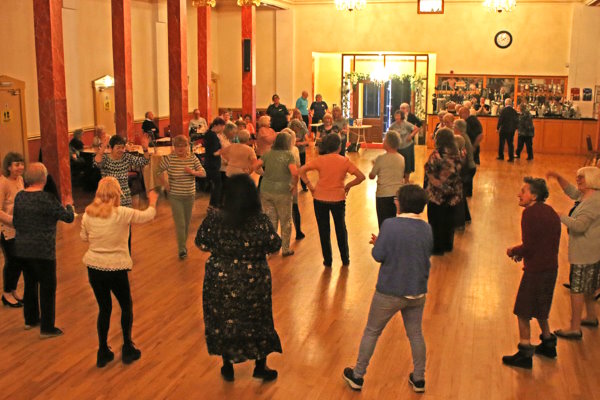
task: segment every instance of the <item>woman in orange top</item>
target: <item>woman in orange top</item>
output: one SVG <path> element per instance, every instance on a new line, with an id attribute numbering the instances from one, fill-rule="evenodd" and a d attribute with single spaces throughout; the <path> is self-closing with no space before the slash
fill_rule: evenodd
<path id="1" fill-rule="evenodd" d="M 345 199 L 350 189 L 365 180 L 364 174 L 348 159 L 338 154 L 341 146 L 341 141 L 339 135 L 326 135 L 323 139 L 320 152 L 322 155 L 310 161 L 300 169 L 300 176 L 313 195 L 315 215 L 319 231 L 321 246 L 325 267 L 332 267 L 332 250 L 331 248 L 329 215 L 331 211 L 333 217 L 338 244 L 343 266 L 349 266 L 349 259 L 348 236 L 345 221 Z M 307 176 L 307 171 L 316 170 L 319 174 L 319 180 L 314 186 Z M 346 174 L 354 175 L 354 179 L 344 185 Z"/>

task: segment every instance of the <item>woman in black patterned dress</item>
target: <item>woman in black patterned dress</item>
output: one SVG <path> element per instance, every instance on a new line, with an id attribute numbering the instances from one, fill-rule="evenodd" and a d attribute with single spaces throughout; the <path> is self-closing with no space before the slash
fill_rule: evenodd
<path id="1" fill-rule="evenodd" d="M 212 253 L 206 262 L 203 290 L 203 305 L 206 341 L 209 354 L 222 356 L 223 362 L 221 373 L 226 381 L 234 380 L 233 364 L 249 360 L 256 360 L 253 377 L 267 381 L 277 379 L 277 371 L 266 367 L 266 357 L 273 352 L 282 352 L 281 343 L 273 324 L 271 290 L 271 274 L 265 255 L 279 251 L 281 242 L 268 217 L 261 212 L 261 203 L 255 184 L 247 174 L 230 177 L 224 191 L 224 206 L 222 210 L 210 210 L 198 231 L 195 242 L 200 249 Z"/>

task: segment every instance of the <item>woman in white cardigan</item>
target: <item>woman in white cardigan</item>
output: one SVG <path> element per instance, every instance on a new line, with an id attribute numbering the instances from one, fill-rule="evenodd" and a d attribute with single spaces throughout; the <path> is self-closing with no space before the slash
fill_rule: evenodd
<path id="1" fill-rule="evenodd" d="M 104 177 L 99 183 L 94 200 L 86 209 L 82 219 L 81 238 L 89 243 L 89 247 L 82 260 L 88 268 L 89 281 L 94 292 L 99 308 L 97 324 L 99 347 L 97 355 L 97 367 L 101 368 L 114 359 L 114 355 L 107 342 L 112 306 L 111 291 L 115 295 L 121 308 L 121 324 L 123 333 L 122 362 L 128 364 L 140 358 L 142 353 L 134 346 L 131 337 L 132 323 L 133 319 L 132 304 L 128 274 L 132 267 L 132 262 L 128 248 L 128 238 L 131 223 L 146 223 L 155 218 L 158 194 L 152 190 L 149 194 L 149 207 L 142 211 L 120 206 L 121 191 L 119 183 L 114 177 Z"/>
<path id="2" fill-rule="evenodd" d="M 572 185 L 563 177 L 552 171 L 546 175 L 550 178 L 555 178 L 567 196 L 576 201 L 575 205 L 568 214 L 559 214 L 562 222 L 568 229 L 569 237 L 568 256 L 570 265 L 571 321 L 569 328 L 554 331 L 555 335 L 561 338 L 578 340 L 582 339 L 581 326 L 596 328 L 599 324 L 595 308 L 594 295 L 600 288 L 600 237 L 600 168 L 590 166 L 581 168 L 577 171 L 576 180 L 576 186 Z M 582 313 L 585 305 L 586 316 L 582 320 Z"/>

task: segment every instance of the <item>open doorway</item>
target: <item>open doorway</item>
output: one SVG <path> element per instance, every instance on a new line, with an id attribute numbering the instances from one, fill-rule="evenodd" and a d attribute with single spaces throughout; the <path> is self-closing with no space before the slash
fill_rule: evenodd
<path id="1" fill-rule="evenodd" d="M 94 107 L 94 122 L 96 126 L 100 125 L 104 126 L 106 132 L 110 137 L 116 133 L 115 112 L 114 78 L 108 74 L 93 81 L 92 82 Z"/>
<path id="2" fill-rule="evenodd" d="M 411 112 L 424 122 L 426 118 L 427 108 L 426 94 L 428 89 L 427 78 L 429 74 L 429 54 L 342 54 L 342 108 L 345 116 L 353 120 L 360 119 L 366 125 L 373 126 L 368 131 L 366 136 L 367 142 L 382 142 L 383 134 L 393 122 L 393 115 L 402 103 L 408 103 L 411 108 Z"/>

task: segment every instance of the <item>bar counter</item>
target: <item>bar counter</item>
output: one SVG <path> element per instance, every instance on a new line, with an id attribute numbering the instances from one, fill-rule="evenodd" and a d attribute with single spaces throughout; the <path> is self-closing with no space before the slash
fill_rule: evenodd
<path id="1" fill-rule="evenodd" d="M 591 136 L 594 150 L 598 144 L 598 120 L 590 118 L 575 119 L 553 118 L 533 118 L 535 134 L 533 140 L 534 153 L 543 154 L 587 154 L 586 136 Z M 483 128 L 483 139 L 480 145 L 482 151 L 498 151 L 499 137 L 496 131 L 498 116 L 478 116 Z M 438 121 L 437 115 L 427 115 L 427 148 L 433 148 L 433 131 Z M 517 138 L 515 133 L 514 143 L 516 148 Z"/>

